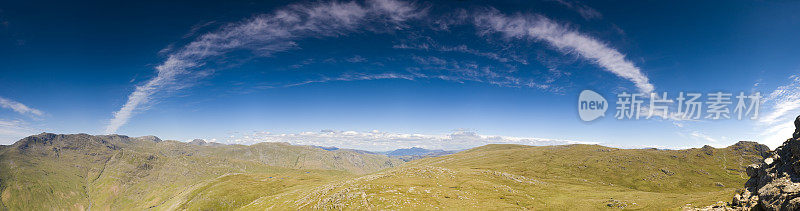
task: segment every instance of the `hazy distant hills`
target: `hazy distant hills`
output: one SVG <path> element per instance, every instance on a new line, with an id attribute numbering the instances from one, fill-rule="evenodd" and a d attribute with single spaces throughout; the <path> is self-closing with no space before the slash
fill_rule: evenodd
<path id="1" fill-rule="evenodd" d="M 416 147 L 411 148 L 403 149 L 399 149 L 391 151 L 380 153 L 395 158 L 400 159 L 405 161 L 409 161 L 429 157 L 435 157 L 447 155 L 455 153 L 459 151 L 432 150 Z"/>
<path id="2" fill-rule="evenodd" d="M 399 149 L 386 153 L 386 155 L 393 156 L 399 156 L 418 155 L 441 155 L 452 154 L 456 152 L 454 151 L 434 150 L 430 150 L 417 147 L 413 147 L 411 148 L 403 149 Z"/>
<path id="3" fill-rule="evenodd" d="M 195 139 L 189 142 L 188 143 L 188 144 L 202 146 L 222 146 L 225 145 L 220 143 L 214 142 L 206 142 L 205 140 L 201 139 Z"/>
<path id="4" fill-rule="evenodd" d="M 410 161 L 423 158 L 431 157 L 435 157 L 447 155 L 456 153 L 461 150 L 448 151 L 442 150 L 432 150 L 416 147 L 402 149 L 398 149 L 390 151 L 381 151 L 377 152 L 360 150 L 346 149 L 341 149 L 337 147 L 332 147 L 314 146 L 322 149 L 330 151 L 335 150 L 351 150 L 359 153 L 372 154 L 380 154 L 388 156 L 392 158 L 400 159 L 404 161 Z"/>
<path id="5" fill-rule="evenodd" d="M 443 156 L 418 159 L 407 163 L 384 155 L 351 150 L 292 145 L 285 143 L 262 143 L 251 145 L 212 145 L 200 142 L 186 143 L 149 137 L 132 138 L 118 135 L 94 136 L 84 134 L 64 135 L 43 133 L 23 139 L 12 145 L 0 147 L 0 210 L 102 209 L 157 210 L 256 209 L 274 208 L 285 209 L 399 209 L 468 208 L 472 209 L 533 208 L 566 209 L 622 207 L 635 209 L 678 208 L 687 204 L 705 205 L 728 200 L 745 181 L 744 166 L 761 160 L 768 147 L 751 142 L 741 142 L 729 147 L 718 149 L 710 147 L 684 150 L 620 149 L 591 145 L 573 145 L 555 146 L 489 145 Z M 394 156 L 418 156 L 440 154 L 449 152 L 412 148 L 385 153 Z"/>

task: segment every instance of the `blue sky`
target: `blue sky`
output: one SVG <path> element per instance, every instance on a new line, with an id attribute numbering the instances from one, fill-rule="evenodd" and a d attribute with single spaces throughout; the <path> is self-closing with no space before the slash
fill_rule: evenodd
<path id="1" fill-rule="evenodd" d="M 424 1 L 372 0 L 364 1 L 237 2 L 223 3 L 190 1 L 182 2 L 13 2 L 0 5 L 0 145 L 40 132 L 145 135 L 184 141 L 199 138 L 220 142 L 248 144 L 264 141 L 274 141 L 375 150 L 420 146 L 428 148 L 461 149 L 490 143 L 547 144 L 591 143 L 630 148 L 646 147 L 675 148 L 730 145 L 740 140 L 758 141 L 774 148 L 792 133 L 791 121 L 800 111 L 800 67 L 799 56 L 800 3 L 788 1 L 664 2 L 620 1 L 609 2 L 547 1 Z M 585 123 L 578 118 L 577 95 L 584 89 L 596 90 L 613 104 L 620 93 L 667 92 L 672 99 L 680 92 L 762 93 L 759 119 L 693 120 L 678 119 L 616 120 L 613 106 L 603 118 Z"/>

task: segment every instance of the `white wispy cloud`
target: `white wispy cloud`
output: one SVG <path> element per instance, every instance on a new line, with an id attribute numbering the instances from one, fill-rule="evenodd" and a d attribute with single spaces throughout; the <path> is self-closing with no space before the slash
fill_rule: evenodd
<path id="1" fill-rule="evenodd" d="M 758 118 L 758 125 L 764 129 L 760 135 L 763 139 L 764 143 L 773 148 L 778 146 L 791 136 L 795 128 L 793 124 L 795 117 L 800 114 L 800 75 L 793 75 L 789 77 L 789 83 L 778 87 L 768 95 L 765 96 L 762 106 L 765 115 Z"/>
<path id="2" fill-rule="evenodd" d="M 318 79 L 308 80 L 296 83 L 287 84 L 279 87 L 290 87 L 306 85 L 306 84 L 321 83 L 337 81 L 363 81 L 372 80 L 393 79 L 397 79 L 408 80 L 412 81 L 420 77 L 416 75 L 394 73 L 388 72 L 390 73 L 371 74 L 355 73 L 349 73 L 343 74 L 337 77 L 323 77 Z M 274 88 L 273 86 L 269 88 Z"/>
<path id="3" fill-rule="evenodd" d="M 30 128 L 24 121 L 20 120 L 6 120 L 0 119 L 0 136 L 13 136 L 20 137 L 30 135 L 33 133 L 34 129 Z"/>
<path id="4" fill-rule="evenodd" d="M 505 15 L 494 9 L 490 9 L 486 11 L 478 12 L 472 16 L 474 24 L 481 30 L 481 34 L 485 35 L 499 33 L 509 38 L 528 39 L 543 41 L 561 51 L 567 53 L 574 53 L 599 65 L 605 70 L 625 79 L 630 80 L 642 93 L 648 93 L 653 91 L 654 87 L 640 69 L 627 59 L 625 55 L 597 39 L 570 29 L 547 18 L 539 15 L 526 15 L 522 14 L 512 15 Z"/>
<path id="5" fill-rule="evenodd" d="M 36 116 L 40 116 L 44 115 L 44 112 L 40 111 L 40 110 L 29 107 L 19 102 L 9 99 L 2 97 L 0 97 L 0 107 L 13 110 L 14 111 L 20 114 L 27 115 L 27 114 L 31 114 Z"/>
<path id="6" fill-rule="evenodd" d="M 513 61 L 523 64 L 528 64 L 528 61 L 521 57 L 517 55 L 511 55 L 510 58 L 494 52 L 488 52 L 482 51 L 475 49 L 463 44 L 454 46 L 441 45 L 433 41 L 429 39 L 429 40 L 425 42 L 421 43 L 404 43 L 393 45 L 393 49 L 401 49 L 426 50 L 431 50 L 443 52 L 458 52 L 487 58 L 503 63 L 507 63 Z"/>
<path id="7" fill-rule="evenodd" d="M 356 63 L 365 62 L 368 60 L 365 58 L 360 56 L 360 55 L 356 55 L 354 56 L 345 60 L 349 61 L 347 62 Z"/>
<path id="8" fill-rule="evenodd" d="M 687 135 L 691 138 L 701 142 L 701 144 L 711 146 L 717 148 L 722 148 L 727 147 L 733 144 L 737 141 L 741 141 L 741 139 L 732 139 L 731 137 L 715 135 L 710 135 L 704 132 L 698 131 L 693 131 Z M 689 148 L 687 147 L 679 147 L 682 148 Z M 681 136 L 686 137 L 682 134 Z"/>
<path id="9" fill-rule="evenodd" d="M 260 132 L 244 135 L 233 135 L 227 138 L 226 142 L 233 144 L 251 144 L 263 142 L 286 142 L 297 145 L 310 145 L 368 150 L 375 151 L 383 151 L 401 148 L 420 147 L 430 149 L 440 149 L 449 150 L 466 149 L 489 144 L 515 144 L 541 146 L 546 145 L 581 144 L 597 144 L 593 142 L 583 142 L 567 140 L 525 137 L 517 137 L 482 135 L 468 131 L 458 131 L 448 134 L 439 135 L 417 134 L 392 133 L 373 130 L 368 132 L 324 130 L 317 132 L 308 132 L 281 134 L 276 134 L 268 132 Z"/>
<path id="10" fill-rule="evenodd" d="M 38 130 L 32 127 L 25 121 L 17 119 L 12 120 L 4 119 L 0 119 L 0 145 L 5 145 L 12 144 L 22 138 L 39 132 Z"/>
<path id="11" fill-rule="evenodd" d="M 224 60 L 229 52 L 251 51 L 253 56 L 270 56 L 276 53 L 301 48 L 297 42 L 303 39 L 346 36 L 353 33 L 371 32 L 382 33 L 408 29 L 410 20 L 423 20 L 429 23 L 454 24 L 468 24 L 476 26 L 480 34 L 500 33 L 505 36 L 544 41 L 562 53 L 572 53 L 597 64 L 607 71 L 633 82 L 641 92 L 650 92 L 655 88 L 643 73 L 621 53 L 594 38 L 569 29 L 547 18 L 536 15 L 504 15 L 493 9 L 470 12 L 458 10 L 452 14 L 432 17 L 426 13 L 428 9 L 413 2 L 394 0 L 367 0 L 363 2 L 341 2 L 335 1 L 295 4 L 236 23 L 224 25 L 217 30 L 195 36 L 198 30 L 194 29 L 189 34 L 195 39 L 182 46 L 171 45 L 163 50 L 166 60 L 156 67 L 156 76 L 137 85 L 124 104 L 113 116 L 106 126 L 105 133 L 114 133 L 138 111 L 144 110 L 159 94 L 191 86 L 196 80 L 213 74 L 217 65 L 228 66 L 230 62 Z M 389 72 L 354 73 L 344 74 L 334 77 L 324 77 L 261 87 L 282 87 L 333 81 L 371 80 L 382 79 L 399 79 L 414 80 L 418 78 L 438 79 L 457 82 L 470 81 L 489 83 L 505 87 L 532 87 L 559 92 L 564 88 L 552 85 L 556 78 L 569 74 L 548 65 L 550 74 L 543 77 L 527 78 L 511 74 L 517 71 L 516 64 L 507 64 L 512 61 L 527 65 L 527 61 L 524 57 L 480 51 L 465 45 L 445 46 L 436 45 L 434 50 L 446 52 L 459 52 L 484 57 L 500 62 L 499 66 L 452 59 L 442 59 L 445 63 L 437 62 L 433 56 L 411 58 L 420 66 L 406 68 L 407 73 Z M 351 62 L 366 62 L 367 58 L 357 56 L 344 60 Z M 300 68 L 304 65 L 293 65 L 292 68 Z M 437 19 L 450 19 L 445 22 Z M 409 47 L 400 45 L 395 48 Z"/>
<path id="12" fill-rule="evenodd" d="M 444 58 L 433 56 L 413 56 L 412 59 L 419 67 L 409 69 L 415 76 L 425 78 L 432 78 L 450 81 L 460 82 L 469 81 L 487 83 L 503 87 L 520 87 L 537 88 L 557 92 L 561 91 L 561 87 L 554 87 L 546 83 L 543 83 L 531 78 L 526 78 L 516 77 L 508 73 L 516 71 L 513 66 L 500 68 L 490 65 L 483 65 L 473 61 Z"/>
<path id="13" fill-rule="evenodd" d="M 718 140 L 709 136 L 698 131 L 693 131 L 690 135 L 695 138 L 703 140 L 709 142 L 713 143 L 717 143 L 718 141 Z"/>
<path id="14" fill-rule="evenodd" d="M 562 5 L 566 7 L 574 10 L 584 18 L 584 19 L 589 20 L 594 19 L 598 19 L 602 18 L 602 14 L 593 8 L 578 1 L 562 0 L 554 0 L 557 2 Z"/>
<path id="15" fill-rule="evenodd" d="M 758 121 L 765 123 L 770 123 L 774 122 L 789 112 L 800 108 L 800 75 L 793 75 L 789 77 L 790 83 L 786 85 L 777 87 L 772 93 L 765 97 L 765 103 L 769 103 L 772 106 L 773 110 Z"/>
<path id="16" fill-rule="evenodd" d="M 0 119 L 0 144 L 11 144 L 23 137 L 34 134 L 37 130 L 33 128 L 25 121 L 21 119 Z M 26 116 L 35 120 L 46 114 L 43 111 L 33 108 L 16 101 L 4 97 L 0 97 L 0 107 L 3 108 L 9 109 L 15 112 Z"/>
<path id="17" fill-rule="evenodd" d="M 312 37 L 335 37 L 359 30 L 388 31 L 404 27 L 403 22 L 409 19 L 418 18 L 426 14 L 425 8 L 420 8 L 413 3 L 390 0 L 371 0 L 364 3 L 348 2 L 319 2 L 304 4 L 295 4 L 268 14 L 258 16 L 239 23 L 226 25 L 219 30 L 202 35 L 195 40 L 169 54 L 166 61 L 156 67 L 157 72 L 156 76 L 145 83 L 137 87 L 120 110 L 114 113 L 106 128 L 105 133 L 114 133 L 118 128 L 127 123 L 136 110 L 144 104 L 149 102 L 156 93 L 187 84 L 181 83 L 181 79 L 198 77 L 197 74 L 211 74 L 206 70 L 200 70 L 218 57 L 234 50 L 244 49 L 252 51 L 256 56 L 267 56 L 297 47 L 296 40 Z M 367 27 L 366 23 L 379 22 L 385 28 Z"/>

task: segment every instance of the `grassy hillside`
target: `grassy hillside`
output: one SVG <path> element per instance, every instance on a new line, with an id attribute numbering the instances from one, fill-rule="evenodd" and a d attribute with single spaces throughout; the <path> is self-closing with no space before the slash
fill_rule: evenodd
<path id="1" fill-rule="evenodd" d="M 283 143 L 266 143 L 249 146 L 197 146 L 175 141 L 162 141 L 150 138 L 139 139 L 122 136 L 94 136 L 83 134 L 69 135 L 42 134 L 26 138 L 0 151 L 0 199 L 3 207 L 15 210 L 35 210 L 65 208 L 81 210 L 90 208 L 111 209 L 127 208 L 134 209 L 157 208 L 174 208 L 183 203 L 182 199 L 189 196 L 207 183 L 219 180 L 221 176 L 235 174 L 280 175 L 284 177 L 303 175 L 315 175 L 319 180 L 345 178 L 398 165 L 403 162 L 380 155 L 364 154 L 346 150 L 327 151 L 313 147 L 295 146 Z M 289 186 L 291 183 L 281 183 L 280 186 Z"/>
<path id="2" fill-rule="evenodd" d="M 201 146 L 172 141 L 161 141 L 156 138 L 130 138 L 123 136 L 106 136 L 39 134 L 0 149 L 0 200 L 2 207 L 17 210 L 69 209 L 134 210 L 150 209 L 161 210 L 211 210 L 316 209 L 387 209 L 410 208 L 424 209 L 443 208 L 499 209 L 504 208 L 587 209 L 627 208 L 632 209 L 677 209 L 688 204 L 700 206 L 728 200 L 745 181 L 744 166 L 759 161 L 767 147 L 750 142 L 742 142 L 726 148 L 717 149 L 709 147 L 685 150 L 619 149 L 593 145 L 574 145 L 556 146 L 488 145 L 441 157 L 426 158 L 406 163 L 380 155 L 360 153 L 352 150 L 324 150 L 317 147 L 291 145 L 283 143 L 264 143 L 251 146 Z"/>
<path id="3" fill-rule="evenodd" d="M 610 208 L 649 209 L 678 209 L 686 204 L 705 205 L 730 199 L 736 189 L 740 188 L 745 180 L 744 166 L 759 160 L 765 147 L 743 142 L 727 148 L 717 149 L 709 147 L 688 150 L 618 149 L 592 145 L 576 145 L 537 147 L 513 145 L 487 145 L 452 155 L 419 160 L 397 168 L 348 180 L 340 181 L 315 188 L 292 191 L 277 196 L 263 197 L 243 208 L 257 210 L 263 207 L 384 209 L 409 208 L 429 209 L 434 208 L 471 208 L 475 209 L 498 208 L 597 209 Z"/>

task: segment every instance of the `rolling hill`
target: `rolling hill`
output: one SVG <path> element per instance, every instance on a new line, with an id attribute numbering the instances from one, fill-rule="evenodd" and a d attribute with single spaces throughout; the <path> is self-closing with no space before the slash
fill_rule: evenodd
<path id="1" fill-rule="evenodd" d="M 277 178 L 318 177 L 317 180 L 351 177 L 358 174 L 363 174 L 398 165 L 403 162 L 380 155 L 364 154 L 348 150 L 327 151 L 309 146 L 295 146 L 284 143 L 263 143 L 252 145 L 198 146 L 176 141 L 162 141 L 156 137 L 131 138 L 117 135 L 93 136 L 84 134 L 64 135 L 43 133 L 25 138 L 0 151 L 0 197 L 3 207 L 15 210 L 35 210 L 65 208 L 82 210 L 91 208 L 116 209 L 174 208 L 177 203 L 182 203 L 182 196 L 201 188 L 205 183 L 226 175 L 249 174 L 273 175 Z M 279 186 L 288 186 L 284 181 Z"/>
<path id="2" fill-rule="evenodd" d="M 487 145 L 444 156 L 420 159 L 405 163 L 385 156 L 344 149 L 327 150 L 312 146 L 295 146 L 284 143 L 262 143 L 249 146 L 237 145 L 202 146 L 174 141 L 162 141 L 154 137 L 134 138 L 116 135 L 107 136 L 41 134 L 20 140 L 12 146 L 0 148 L 0 196 L 2 207 L 13 210 L 70 209 L 146 209 L 165 210 L 188 209 L 241 210 L 286 209 L 432 209 L 437 208 L 502 209 L 576 209 L 581 208 L 678 209 L 689 204 L 702 206 L 729 200 L 746 179 L 745 166 L 762 160 L 769 148 L 753 142 L 740 142 L 726 148 L 705 147 L 685 150 L 621 149 L 592 145 L 531 146 L 515 145 Z"/>
<path id="3" fill-rule="evenodd" d="M 244 208 L 278 207 L 338 209 L 343 208 L 368 209 L 389 209 L 408 208 L 421 209 L 454 208 L 486 209 L 511 208 L 515 209 L 542 208 L 559 210 L 615 208 L 650 209 L 679 208 L 688 204 L 712 204 L 716 202 L 729 200 L 736 190 L 740 189 L 747 176 L 744 172 L 745 165 L 760 161 L 768 148 L 752 142 L 740 142 L 727 148 L 717 149 L 710 147 L 684 150 L 618 149 L 592 145 L 574 145 L 538 147 L 515 145 L 489 145 L 472 149 L 452 155 L 418 160 L 380 172 L 311 189 L 299 189 L 276 196 L 260 198 Z"/>

